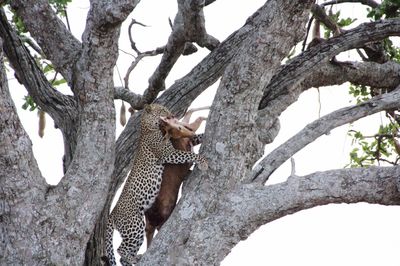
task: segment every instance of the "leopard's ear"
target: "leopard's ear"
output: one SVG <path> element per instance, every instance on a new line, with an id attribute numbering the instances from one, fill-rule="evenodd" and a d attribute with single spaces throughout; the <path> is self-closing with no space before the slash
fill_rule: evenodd
<path id="1" fill-rule="evenodd" d="M 145 104 L 144 107 L 144 111 L 147 112 L 151 112 L 152 108 L 150 104 Z"/>

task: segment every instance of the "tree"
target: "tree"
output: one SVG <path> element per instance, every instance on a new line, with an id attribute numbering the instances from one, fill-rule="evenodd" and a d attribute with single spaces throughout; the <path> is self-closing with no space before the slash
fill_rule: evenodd
<path id="1" fill-rule="evenodd" d="M 261 225 L 298 211 L 330 203 L 347 203 L 366 202 L 387 205 L 400 205 L 400 176 L 398 166 L 341 169 L 319 172 L 303 177 L 293 175 L 285 182 L 274 185 L 264 185 L 271 173 L 295 153 L 320 136 L 339 126 L 383 110 L 395 112 L 399 109 L 399 64 L 391 59 L 380 61 L 381 49 L 372 50 L 371 45 L 400 34 L 400 19 L 394 18 L 372 22 L 344 31 L 325 12 L 323 8 L 312 1 L 268 1 L 248 19 L 244 25 L 220 43 L 206 32 L 203 8 L 215 1 L 178 0 L 178 9 L 167 44 L 153 53 L 162 53 L 161 62 L 149 80 L 149 85 L 143 95 L 134 94 L 126 87 L 114 87 L 113 71 L 118 53 L 118 40 L 121 24 L 140 1 L 91 1 L 82 41 L 76 40 L 57 15 L 58 10 L 46 0 L 35 1 L 15 0 L 9 6 L 38 45 L 40 52 L 64 78 L 73 92 L 73 96 L 65 95 L 54 89 L 7 18 L 3 7 L 0 13 L 0 34 L 3 50 L 2 58 L 10 63 L 19 82 L 24 85 L 34 103 L 51 116 L 63 134 L 65 154 L 64 159 L 65 175 L 57 186 L 49 186 L 42 176 L 33 155 L 30 141 L 19 120 L 9 93 L 4 63 L 1 68 L 0 127 L 0 165 L 2 196 L 2 264 L 17 264 L 98 265 L 103 254 L 103 231 L 112 198 L 126 176 L 135 151 L 140 113 L 133 115 L 116 142 L 114 99 L 121 99 L 140 111 L 145 103 L 156 101 L 165 105 L 177 114 L 182 114 L 196 97 L 219 79 L 220 83 L 208 117 L 202 153 L 209 160 L 209 169 L 205 173 L 195 170 L 186 183 L 182 197 L 174 212 L 141 261 L 141 265 L 218 264 L 239 241 L 245 239 Z M 279 130 L 279 115 L 307 89 L 348 82 L 358 85 L 384 88 L 386 92 L 353 106 L 338 110 L 313 122 L 256 164 L 263 155 L 264 145 L 273 142 Z M 209 49 L 210 53 L 187 74 L 158 96 L 165 87 L 165 79 L 180 55 L 190 53 L 193 43 Z M 304 40 L 310 13 L 333 33 L 334 37 L 319 41 L 283 64 L 295 45 Z M 334 57 L 341 52 L 358 48 L 367 51 L 367 60 L 359 62 L 338 62 Z M 377 10 L 383 6 L 371 1 L 358 1 Z M 138 60 L 148 54 L 139 52 L 134 46 Z"/>

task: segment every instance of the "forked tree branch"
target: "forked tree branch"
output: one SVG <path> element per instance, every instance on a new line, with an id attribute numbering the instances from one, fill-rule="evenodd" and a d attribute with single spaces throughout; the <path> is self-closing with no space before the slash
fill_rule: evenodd
<path id="1" fill-rule="evenodd" d="M 141 97 L 135 97 L 135 102 L 131 102 L 132 107 L 135 109 L 142 109 L 144 104 L 152 102 L 157 96 L 159 92 L 165 89 L 165 81 L 170 71 L 180 56 L 183 54 L 188 43 L 193 42 L 197 42 L 200 46 L 204 46 L 212 50 L 219 44 L 218 40 L 207 34 L 205 28 L 204 14 L 203 13 L 204 1 L 195 0 L 187 1 L 182 1 L 178 0 L 178 12 L 172 26 L 172 32 L 165 46 L 145 53 L 139 53 L 137 58 L 131 65 L 125 78 L 125 87 L 128 88 L 128 84 L 129 74 L 141 59 L 145 56 L 155 55 L 163 53 L 160 64 L 158 66 L 155 71 L 149 79 L 149 85 Z"/>
<path id="2" fill-rule="evenodd" d="M 76 104 L 72 97 L 64 95 L 53 88 L 37 65 L 34 58 L 30 54 L 27 48 L 25 47 L 15 31 L 9 24 L 3 9 L 0 9 L 0 36 L 3 40 L 3 48 L 8 59 L 15 72 L 18 81 L 25 86 L 29 94 L 40 107 L 44 111 L 50 115 L 58 126 L 62 127 L 64 120 L 68 114 L 72 116 L 73 111 L 76 110 Z"/>
<path id="3" fill-rule="evenodd" d="M 329 114 L 315 121 L 308 125 L 302 130 L 270 153 L 260 162 L 256 166 L 250 177 L 250 181 L 255 181 L 261 183 L 265 183 L 268 178 L 276 169 L 297 152 L 322 135 L 327 134 L 333 129 L 342 125 L 353 122 L 363 117 L 385 110 L 397 108 L 400 108 L 400 86 L 392 92 L 374 97 L 370 100 L 357 105 L 340 109 Z"/>
<path id="4" fill-rule="evenodd" d="M 131 29 L 134 24 L 138 24 L 142 26 L 146 26 L 144 24 L 140 23 L 133 19 L 130 24 L 128 28 L 128 32 L 129 38 L 131 44 L 131 48 L 135 51 L 137 55 L 134 61 L 133 60 L 127 71 L 124 78 L 124 85 L 126 89 L 129 89 L 129 78 L 131 73 L 141 60 L 145 57 L 152 56 L 156 56 L 164 53 L 166 49 L 166 45 L 155 49 L 144 52 L 140 52 L 136 46 L 136 44 L 133 39 Z M 189 55 L 197 51 L 197 49 L 192 43 L 188 42 L 186 42 L 183 49 L 182 54 L 183 55 Z M 140 103 L 140 98 L 138 98 L 136 103 L 133 105 L 136 107 L 141 104 Z"/>

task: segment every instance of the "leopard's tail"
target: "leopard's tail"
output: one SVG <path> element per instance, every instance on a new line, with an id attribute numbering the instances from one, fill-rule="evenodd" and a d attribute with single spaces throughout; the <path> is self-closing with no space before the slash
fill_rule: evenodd
<path id="1" fill-rule="evenodd" d="M 106 265 L 111 266 L 115 266 L 116 264 L 113 247 L 113 237 L 114 225 L 112 219 L 109 217 L 106 229 L 105 243 L 106 247 L 106 256 L 101 257 L 106 264 Z"/>

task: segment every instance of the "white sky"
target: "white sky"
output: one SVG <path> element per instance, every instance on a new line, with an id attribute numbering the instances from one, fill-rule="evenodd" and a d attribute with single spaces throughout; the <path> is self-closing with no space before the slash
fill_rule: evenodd
<path id="1" fill-rule="evenodd" d="M 223 266 L 248 265 L 364 265 L 385 265 L 390 266 L 399 265 L 400 213 L 400 207 L 388 207 L 365 204 L 343 204 L 319 207 L 287 216 L 262 227 L 246 240 L 238 244 L 223 262 Z M 350 126 L 346 125 L 332 131 L 330 135 L 321 137 L 294 156 L 296 163 L 296 175 L 303 175 L 318 171 L 341 168 L 348 163 L 351 139 L 345 135 Z M 150 50 L 165 44 L 170 32 L 168 18 L 174 19 L 176 11 L 176 0 L 165 1 L 147 0 L 140 3 L 132 14 L 135 19 L 149 26 L 145 28 L 134 26 L 134 38 L 140 51 Z M 62 161 L 63 149 L 61 133 L 53 128 L 53 124 L 47 115 L 48 120 L 44 138 L 40 139 L 37 134 L 37 113 L 18 110 L 24 125 L 33 142 L 33 148 L 38 162 L 43 174 L 51 184 L 57 183 L 62 176 Z M 261 0 L 239 1 L 219 0 L 205 8 L 207 28 L 208 32 L 222 41 L 232 32 L 244 24 L 246 18 L 265 2 Z M 298 101 L 287 109 L 281 116 L 281 130 L 274 143 L 266 147 L 266 152 L 270 151 L 299 131 L 307 124 L 318 118 L 318 94 L 316 89 L 311 89 L 301 95 Z M 336 86 L 328 88 L 321 88 L 321 116 L 349 104 L 349 99 L 346 86 Z M 139 94 L 146 88 L 148 79 L 161 57 L 144 59 L 131 75 L 130 89 Z M 69 8 L 69 15 L 72 32 L 80 39 L 84 26 L 86 14 L 89 6 L 88 1 L 74 1 Z M 181 57 L 166 81 L 167 87 L 185 74 L 209 52 L 201 48 L 198 53 L 187 57 Z M 17 107 L 23 104 L 24 89 L 10 75 L 10 90 Z M 354 124 L 354 128 L 362 128 L 373 133 L 383 118 L 378 114 L 365 121 Z M 288 162 L 271 176 L 268 184 L 285 181 L 290 172 Z M 215 91 L 215 85 L 193 103 L 193 107 L 209 105 Z M 117 65 L 123 78 L 132 58 L 121 51 Z M 121 31 L 120 49 L 131 52 L 127 34 L 128 19 Z M 350 15 L 364 12 L 362 5 L 341 5 L 346 9 L 341 12 Z M 115 71 L 115 85 L 122 85 Z M 350 53 L 343 53 L 342 58 L 350 58 Z M 120 101 L 116 101 L 118 114 Z M 118 123 L 116 131 L 120 132 L 121 128 Z"/>

